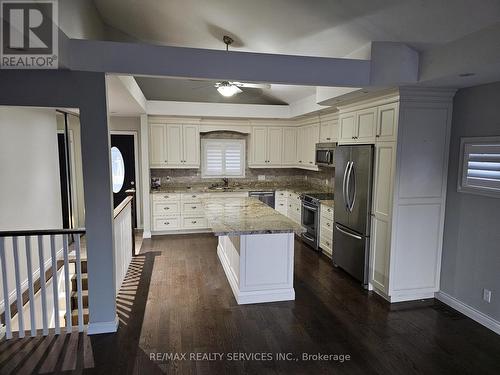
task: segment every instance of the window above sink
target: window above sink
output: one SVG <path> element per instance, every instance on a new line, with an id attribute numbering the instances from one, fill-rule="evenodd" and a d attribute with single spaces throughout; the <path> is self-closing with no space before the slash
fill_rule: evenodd
<path id="1" fill-rule="evenodd" d="M 202 139 L 201 143 L 202 159 L 202 169 L 201 174 L 202 178 L 241 178 L 245 177 L 245 140 L 239 139 Z"/>

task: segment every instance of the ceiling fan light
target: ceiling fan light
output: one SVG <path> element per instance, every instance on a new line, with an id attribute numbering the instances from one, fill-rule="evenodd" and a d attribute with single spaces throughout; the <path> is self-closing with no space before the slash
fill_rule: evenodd
<path id="1" fill-rule="evenodd" d="M 234 85 L 222 85 L 218 87 L 217 90 L 222 96 L 226 97 L 230 97 L 243 91 L 236 86 Z"/>

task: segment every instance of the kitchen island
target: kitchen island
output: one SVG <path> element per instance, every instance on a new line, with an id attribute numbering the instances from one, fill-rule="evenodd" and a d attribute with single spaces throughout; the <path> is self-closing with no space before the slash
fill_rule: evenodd
<path id="1" fill-rule="evenodd" d="M 301 226 L 254 198 L 230 198 L 226 199 L 212 199 L 203 201 L 207 221 L 214 235 L 218 236 L 218 242 L 217 253 L 238 304 L 244 304 L 294 300 L 295 296 L 293 285 L 294 247 L 294 234 L 303 232 Z"/>

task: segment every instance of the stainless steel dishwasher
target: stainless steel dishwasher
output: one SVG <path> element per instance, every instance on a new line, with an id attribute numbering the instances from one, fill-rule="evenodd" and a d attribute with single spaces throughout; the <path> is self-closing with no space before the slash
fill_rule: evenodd
<path id="1" fill-rule="evenodd" d="M 273 191 L 250 191 L 249 193 L 249 197 L 253 197 L 258 199 L 267 205 L 273 208 L 274 210 L 275 206 L 275 192 Z"/>

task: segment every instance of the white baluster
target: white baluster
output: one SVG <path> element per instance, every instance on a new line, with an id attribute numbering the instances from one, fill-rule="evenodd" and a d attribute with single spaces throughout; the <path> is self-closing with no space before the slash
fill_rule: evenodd
<path id="1" fill-rule="evenodd" d="M 80 241 L 80 236 L 81 235 L 77 234 L 75 240 L 76 263 L 77 283 L 78 317 L 78 326 L 79 332 L 83 332 L 84 327 L 83 312 L 82 284 L 81 260 Z"/>
<path id="2" fill-rule="evenodd" d="M 34 294 L 33 275 L 32 270 L 31 247 L 31 237 L 26 235 L 25 240 L 25 247 L 27 263 L 27 270 L 29 293 L 29 302 L 30 314 L 31 332 L 31 336 L 34 337 L 36 336 L 36 326 L 35 313 Z"/>
<path id="3" fill-rule="evenodd" d="M 55 330 L 55 334 L 60 334 L 59 310 L 59 301 L 58 288 L 57 263 L 55 245 L 55 235 L 51 235 L 50 238 L 51 253 L 52 267 L 53 272 L 52 273 L 53 298 L 54 302 L 54 316 Z"/>
<path id="4" fill-rule="evenodd" d="M 5 319 L 4 317 L 6 332 L 5 336 L 7 340 L 12 338 L 11 320 L 11 315 L 9 297 L 9 292 L 7 280 L 7 269 L 6 262 L 4 241 L 4 237 L 0 237 L 0 256 L 2 275 L 3 292 L 4 300 L 4 313 Z"/>
<path id="5" fill-rule="evenodd" d="M 72 330 L 71 311 L 71 307 L 70 292 L 71 282 L 69 278 L 69 271 L 68 248 L 68 235 L 63 233 L 63 251 L 64 263 L 65 285 L 66 309 L 66 330 L 69 334 Z"/>
<path id="6" fill-rule="evenodd" d="M 46 285 L 45 264 L 43 248 L 43 236 L 38 234 L 38 251 L 39 259 L 40 281 L 40 285 L 42 305 L 42 320 L 43 336 L 48 336 L 48 317 L 47 306 Z"/>
<path id="7" fill-rule="evenodd" d="M 19 338 L 25 338 L 24 324 L 23 303 L 20 270 L 19 265 L 18 242 L 18 237 L 13 236 L 12 238 L 13 250 L 14 264 L 16 287 L 16 294 L 17 310 L 19 334 Z"/>

